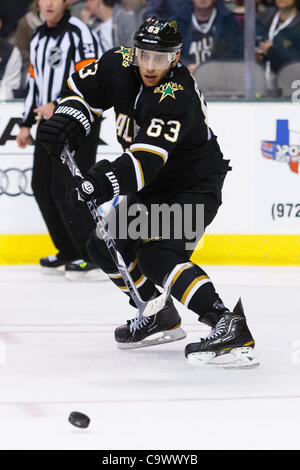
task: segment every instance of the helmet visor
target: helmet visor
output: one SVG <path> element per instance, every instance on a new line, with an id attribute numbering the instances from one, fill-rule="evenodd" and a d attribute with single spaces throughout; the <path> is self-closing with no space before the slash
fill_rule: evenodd
<path id="1" fill-rule="evenodd" d="M 132 64 L 141 67 L 146 68 L 149 70 L 167 70 L 175 59 L 176 57 L 176 52 L 161 52 L 143 49 L 136 47 L 134 57 Z"/>

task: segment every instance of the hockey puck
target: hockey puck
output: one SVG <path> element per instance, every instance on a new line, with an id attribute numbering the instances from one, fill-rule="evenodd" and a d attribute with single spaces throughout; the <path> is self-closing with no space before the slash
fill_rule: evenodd
<path id="1" fill-rule="evenodd" d="M 90 418 L 86 415 L 80 412 L 74 412 L 76 411 L 72 412 L 71 412 L 68 419 L 71 424 L 77 427 L 82 428 L 86 428 L 88 427 L 90 422 Z"/>

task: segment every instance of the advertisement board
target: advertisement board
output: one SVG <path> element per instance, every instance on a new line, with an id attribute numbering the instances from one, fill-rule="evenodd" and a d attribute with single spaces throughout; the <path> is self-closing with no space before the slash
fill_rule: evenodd
<path id="1" fill-rule="evenodd" d="M 241 256 L 236 253 L 252 252 L 251 259 L 261 250 L 267 264 L 278 249 L 279 242 L 281 253 L 290 251 L 288 264 L 300 264 L 300 137 L 299 104 L 275 101 L 254 103 L 238 102 L 208 103 L 208 123 L 217 136 L 224 156 L 230 160 L 232 168 L 225 181 L 223 192 L 223 203 L 216 218 L 207 229 L 206 240 L 211 241 L 213 246 L 220 246 L 219 251 L 227 251 L 233 241 L 231 258 L 235 264 Z M 15 138 L 18 132 L 18 120 L 22 114 L 23 104 L 20 102 L 2 103 L 0 103 L 0 235 L 46 234 L 47 230 L 31 191 L 31 172 L 33 157 L 33 146 L 29 146 L 25 149 L 18 149 Z M 102 115 L 97 159 L 104 157 L 110 159 L 118 157 L 122 152 L 115 135 L 115 116 L 112 108 Z M 31 134 L 34 140 L 36 131 L 34 127 Z M 271 247 L 272 253 L 263 252 Z M 214 262 L 214 256 L 208 260 Z"/>
<path id="2" fill-rule="evenodd" d="M 19 131 L 18 121 L 22 115 L 23 107 L 22 103 L 0 103 L 0 212 L 1 216 L 0 233 L 5 234 L 48 233 L 33 196 L 31 186 L 31 171 L 33 160 L 33 154 L 34 146 L 31 145 L 24 149 L 20 149 L 17 145 L 16 140 L 16 136 Z M 114 113 L 112 109 L 104 114 L 101 120 L 101 124 L 97 159 L 104 157 L 109 159 L 113 159 L 121 154 L 122 150 L 116 139 L 114 129 Z M 36 135 L 36 126 L 32 127 L 31 135 L 34 142 Z"/>

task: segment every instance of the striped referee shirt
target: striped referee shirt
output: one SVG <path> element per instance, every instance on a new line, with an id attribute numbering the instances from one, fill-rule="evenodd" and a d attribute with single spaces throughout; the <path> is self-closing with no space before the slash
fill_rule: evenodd
<path id="1" fill-rule="evenodd" d="M 65 12 L 64 16 L 55 28 L 49 28 L 46 23 L 40 26 L 36 31 L 30 43 L 30 62 L 25 103 L 25 107 L 21 124 L 22 126 L 31 127 L 35 122 L 35 114 L 33 110 L 50 102 L 58 102 L 62 90 L 69 76 L 76 71 L 96 60 L 102 55 L 102 51 L 96 35 L 82 21 L 75 17 L 70 16 L 69 12 Z"/>

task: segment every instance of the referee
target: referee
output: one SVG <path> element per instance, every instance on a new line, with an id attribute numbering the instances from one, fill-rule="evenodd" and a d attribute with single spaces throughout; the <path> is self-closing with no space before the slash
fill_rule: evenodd
<path id="1" fill-rule="evenodd" d="M 46 22 L 37 29 L 30 43 L 30 64 L 25 107 L 17 141 L 20 148 L 24 148 L 31 143 L 30 127 L 38 121 L 40 125 L 53 115 L 63 87 L 69 76 L 99 58 L 102 52 L 96 37 L 84 23 L 71 15 L 67 9 L 67 0 L 39 0 L 39 8 Z M 45 149 L 37 139 L 34 154 L 32 181 L 33 192 L 53 242 L 58 251 L 56 255 L 49 256 L 40 260 L 43 273 L 62 273 L 70 280 L 97 280 L 106 279 L 105 275 L 89 261 L 86 249 L 86 241 L 94 227 L 94 223 L 89 213 L 75 211 L 65 200 L 66 187 L 72 178 L 68 170 L 59 163 L 45 156 Z M 84 173 L 95 163 L 99 134 L 99 122 L 94 128 L 84 146 L 77 153 L 75 158 L 80 169 Z"/>

